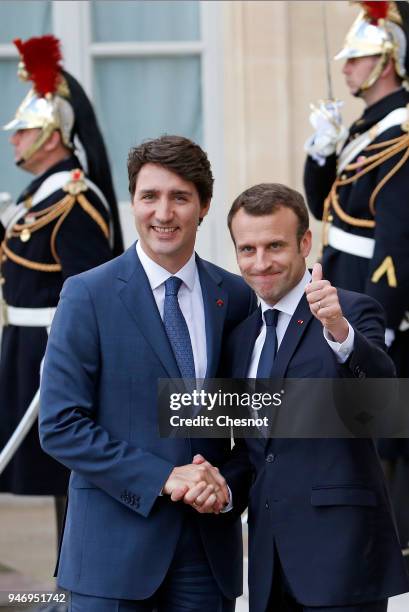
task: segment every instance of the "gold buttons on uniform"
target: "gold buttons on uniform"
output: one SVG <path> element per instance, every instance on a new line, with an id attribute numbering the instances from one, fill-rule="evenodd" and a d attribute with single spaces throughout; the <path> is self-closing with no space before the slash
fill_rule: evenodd
<path id="1" fill-rule="evenodd" d="M 30 240 L 31 236 L 31 231 L 26 228 L 22 230 L 20 234 L 20 240 L 23 242 L 27 242 Z"/>

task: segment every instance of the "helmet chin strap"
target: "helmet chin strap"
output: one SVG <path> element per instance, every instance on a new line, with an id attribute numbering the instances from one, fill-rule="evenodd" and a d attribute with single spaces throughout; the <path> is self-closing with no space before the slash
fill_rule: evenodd
<path id="1" fill-rule="evenodd" d="M 392 55 L 388 52 L 384 52 L 380 57 L 379 60 L 376 64 L 367 78 L 361 85 L 353 95 L 355 97 L 362 97 L 362 93 L 372 87 L 379 78 Z"/>
<path id="2" fill-rule="evenodd" d="M 34 153 L 40 149 L 41 147 L 48 139 L 57 127 L 55 124 L 50 123 L 46 126 L 42 128 L 38 136 L 34 142 L 28 147 L 22 153 L 20 158 L 16 161 L 16 165 L 20 166 L 30 159 Z"/>

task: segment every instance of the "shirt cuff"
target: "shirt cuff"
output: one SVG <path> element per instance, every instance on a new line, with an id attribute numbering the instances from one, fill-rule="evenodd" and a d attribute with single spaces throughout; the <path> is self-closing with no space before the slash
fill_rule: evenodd
<path id="1" fill-rule="evenodd" d="M 231 490 L 229 486 L 227 485 L 228 490 L 229 494 L 229 501 L 227 505 L 219 512 L 221 513 L 226 513 L 232 510 L 233 508 L 233 503 Z"/>
<path id="2" fill-rule="evenodd" d="M 328 331 L 324 327 L 323 330 L 324 337 L 327 342 L 334 353 L 338 363 L 345 363 L 348 359 L 352 352 L 354 348 L 354 330 L 351 326 L 347 320 L 349 330 L 348 335 L 345 341 L 341 343 L 334 341 L 332 337 Z"/>

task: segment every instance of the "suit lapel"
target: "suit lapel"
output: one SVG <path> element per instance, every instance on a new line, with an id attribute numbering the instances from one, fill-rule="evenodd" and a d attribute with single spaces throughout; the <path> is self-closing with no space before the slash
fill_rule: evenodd
<path id="1" fill-rule="evenodd" d="M 260 332 L 261 322 L 261 310 L 259 306 L 240 327 L 240 336 L 237 340 L 236 344 L 237 348 L 237 353 L 231 357 L 234 361 L 234 377 L 243 379 L 247 378 L 248 372 L 255 343 Z"/>
<path id="2" fill-rule="evenodd" d="M 205 326 L 207 354 L 207 363 L 206 378 L 216 376 L 220 355 L 224 324 L 228 306 L 228 295 L 222 286 L 222 277 L 213 269 L 209 267 L 196 254 L 196 261 L 198 269 L 204 306 Z"/>
<path id="3" fill-rule="evenodd" d="M 306 330 L 313 316 L 310 310 L 305 294 L 304 293 L 290 321 L 274 361 L 272 373 L 272 378 L 284 378 L 290 361 Z"/>
<path id="4" fill-rule="evenodd" d="M 122 255 L 118 279 L 120 280 L 119 297 L 141 333 L 154 351 L 167 372 L 170 378 L 180 378 L 180 372 L 165 330 L 148 280 L 135 249 L 135 243 Z"/>

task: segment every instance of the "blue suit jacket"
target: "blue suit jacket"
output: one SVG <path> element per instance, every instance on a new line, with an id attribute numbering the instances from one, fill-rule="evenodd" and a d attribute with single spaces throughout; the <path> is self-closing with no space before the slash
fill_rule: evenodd
<path id="1" fill-rule="evenodd" d="M 271 588 L 274 566 L 274 548 L 276 548 L 291 589 L 299 603 L 310 606 L 339 606 L 375 601 L 409 590 L 408 578 L 403 564 L 383 475 L 373 442 L 369 439 L 255 439 L 245 441 L 257 476 L 251 489 L 249 507 L 249 579 L 251 612 L 265 612 Z M 345 365 L 339 365 L 323 334 L 321 323 L 312 316 L 305 295 L 301 300 L 290 322 L 274 363 L 272 377 L 279 378 L 393 377 L 394 373 L 393 363 L 383 350 L 384 327 L 382 309 L 373 299 L 356 293 L 338 290 L 344 314 L 355 330 L 354 351 Z M 227 344 L 226 360 L 230 367 L 224 372 L 238 378 L 245 378 L 261 321 L 258 309 L 233 332 Z"/>
<path id="2" fill-rule="evenodd" d="M 222 467 L 230 452 L 230 440 L 205 440 L 163 439 L 159 437 L 157 419 L 157 379 L 169 377 L 181 377 L 150 287 L 133 245 L 127 252 L 109 263 L 70 279 L 65 283 L 50 335 L 44 366 L 41 389 L 40 436 L 43 449 L 72 470 L 69 488 L 69 502 L 59 561 L 58 580 L 60 585 L 76 592 L 110 598 L 141 599 L 149 597 L 160 585 L 172 560 L 186 514 L 191 512 L 200 530 L 209 561 L 220 587 L 227 597 L 233 598 L 241 594 L 242 582 L 241 570 L 242 562 L 241 523 L 237 512 L 218 516 L 200 515 L 182 503 L 172 503 L 168 496 L 158 496 L 174 466 L 190 463 L 194 454 L 200 452 L 215 465 Z M 223 336 L 255 309 L 255 297 L 241 278 L 197 258 L 197 262 L 204 303 L 208 361 L 207 376 L 216 376 Z M 250 483 L 241 465 L 229 469 L 225 474 L 238 507 L 242 506 Z"/>

